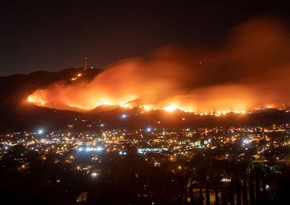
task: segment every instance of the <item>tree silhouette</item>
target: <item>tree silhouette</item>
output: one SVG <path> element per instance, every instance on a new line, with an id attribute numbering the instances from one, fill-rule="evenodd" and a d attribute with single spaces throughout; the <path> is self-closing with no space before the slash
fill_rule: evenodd
<path id="1" fill-rule="evenodd" d="M 206 188 L 206 205 L 210 205 L 210 201 L 209 190 L 209 186 L 207 183 Z"/>
<path id="2" fill-rule="evenodd" d="M 241 205 L 241 194 L 240 185 L 240 181 L 237 181 L 237 205 Z"/>
<path id="3" fill-rule="evenodd" d="M 253 177 L 253 172 L 251 172 L 250 175 L 250 179 L 249 183 L 250 195 L 249 193 L 250 197 L 250 205 L 255 205 L 255 197 L 254 192 Z"/>
<path id="4" fill-rule="evenodd" d="M 248 196 L 247 187 L 247 183 L 246 176 L 243 181 L 243 205 L 248 205 Z"/>
<path id="5" fill-rule="evenodd" d="M 202 187 L 200 187 L 199 194 L 199 204 L 202 205 L 203 205 L 203 198 Z"/>
<path id="6" fill-rule="evenodd" d="M 225 192 L 222 192 L 222 205 L 227 205 L 227 196 Z"/>
<path id="7" fill-rule="evenodd" d="M 256 203 L 257 205 L 261 205 L 261 198 L 260 183 L 260 179 L 259 177 L 260 173 L 259 169 L 255 169 L 256 178 L 255 182 L 256 180 Z"/>
<path id="8" fill-rule="evenodd" d="M 216 183 L 215 188 L 215 205 L 219 205 L 219 200 L 218 191 L 218 187 Z"/>

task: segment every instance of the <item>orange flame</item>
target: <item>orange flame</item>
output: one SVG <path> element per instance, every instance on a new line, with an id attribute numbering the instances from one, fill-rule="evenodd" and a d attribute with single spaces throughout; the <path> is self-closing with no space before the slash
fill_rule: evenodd
<path id="1" fill-rule="evenodd" d="M 127 108 L 140 107 L 146 110 L 162 109 L 171 112 L 178 110 L 189 112 L 197 112 L 203 114 L 213 114 L 219 116 L 232 112 L 242 114 L 255 107 L 264 107 L 268 105 L 288 104 L 290 97 L 289 89 L 290 75 L 289 71 L 290 63 L 290 40 L 288 31 L 281 22 L 270 19 L 256 19 L 235 28 L 232 33 L 230 40 L 220 49 L 200 48 L 188 48 L 166 47 L 154 53 L 149 59 L 145 60 L 138 58 L 124 60 L 105 69 L 90 82 L 82 82 L 81 73 L 77 73 L 69 84 L 59 83 L 51 85 L 44 89 L 37 90 L 28 97 L 28 101 L 36 105 L 52 108 L 73 110 L 77 109 L 86 110 L 91 110 L 99 106 L 121 106 Z"/>

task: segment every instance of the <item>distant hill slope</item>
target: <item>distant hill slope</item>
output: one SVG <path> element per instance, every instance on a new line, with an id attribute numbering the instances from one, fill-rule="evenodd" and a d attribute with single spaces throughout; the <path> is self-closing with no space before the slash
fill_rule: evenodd
<path id="1" fill-rule="evenodd" d="M 26 127 L 30 127 L 34 124 L 44 121 L 51 122 L 55 122 L 52 124 L 56 124 L 59 122 L 63 122 L 67 115 L 74 115 L 74 112 L 66 111 L 58 111 L 45 108 L 41 108 L 25 103 L 28 96 L 37 89 L 44 87 L 54 82 L 59 81 L 64 81 L 69 83 L 71 78 L 81 71 L 83 74 L 83 79 L 90 80 L 102 71 L 98 69 L 88 69 L 84 70 L 83 68 L 69 68 L 56 72 L 38 71 L 33 73 L 27 74 L 19 74 L 10 76 L 0 77 L 0 130 L 13 129 L 17 129 L 18 126 L 20 130 Z"/>
<path id="2" fill-rule="evenodd" d="M 37 89 L 48 85 L 56 81 L 65 81 L 69 82 L 72 77 L 76 75 L 76 73 L 82 72 L 84 73 L 83 78 L 89 80 L 102 71 L 97 69 L 88 69 L 83 72 L 83 68 L 71 68 L 56 72 L 39 71 L 29 74 L 20 74 L 4 77 L 0 77 L 0 106 L 11 105 L 11 104 L 15 105 L 19 104 L 21 99 L 26 99 L 27 96 Z"/>
<path id="3" fill-rule="evenodd" d="M 15 131 L 32 130 L 38 127 L 44 127 L 49 130 L 60 129 L 66 129 L 68 124 L 72 124 L 81 129 L 93 129 L 100 128 L 100 125 L 104 125 L 104 128 L 143 128 L 148 126 L 157 127 L 179 127 L 218 126 L 260 125 L 276 123 L 290 123 L 290 112 L 284 110 L 270 109 L 253 111 L 252 113 L 242 116 L 234 113 L 221 117 L 196 115 L 192 113 L 187 113 L 179 111 L 174 113 L 168 113 L 158 110 L 156 111 L 144 112 L 139 108 L 130 109 L 130 110 L 116 106 L 111 107 L 103 106 L 97 108 L 89 112 L 77 112 L 44 108 L 35 106 L 26 102 L 28 95 L 37 89 L 44 87 L 56 81 L 64 81 L 68 83 L 72 83 L 71 78 L 82 71 L 82 80 L 91 80 L 103 70 L 93 69 L 71 68 L 56 72 L 52 72 L 40 71 L 29 74 L 21 74 L 4 77 L 0 77 L 0 133 L 11 131 Z M 124 119 L 121 117 L 124 113 L 128 116 Z"/>

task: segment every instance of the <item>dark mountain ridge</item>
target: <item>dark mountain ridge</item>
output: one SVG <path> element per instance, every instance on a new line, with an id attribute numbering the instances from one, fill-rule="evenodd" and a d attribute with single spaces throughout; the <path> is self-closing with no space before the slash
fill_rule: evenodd
<path id="1" fill-rule="evenodd" d="M 27 97 L 37 89 L 48 86 L 52 83 L 61 81 L 63 82 L 70 83 L 70 79 L 78 73 L 84 73 L 83 79 L 89 81 L 96 75 L 103 71 L 98 69 L 87 69 L 84 71 L 84 68 L 70 68 L 55 72 L 39 71 L 28 74 L 19 74 L 10 76 L 0 77 L 0 130 L 22 130 L 27 129 L 37 124 L 46 122 L 46 123 L 54 125 L 53 128 L 57 124 L 62 124 L 66 122 L 65 119 L 69 118 L 70 119 L 79 113 L 68 111 L 63 111 L 39 107 L 33 105 L 27 102 Z"/>

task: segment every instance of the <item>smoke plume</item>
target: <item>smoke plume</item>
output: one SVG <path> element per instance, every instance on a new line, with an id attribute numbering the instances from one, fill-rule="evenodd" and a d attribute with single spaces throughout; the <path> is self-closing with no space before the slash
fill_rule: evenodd
<path id="1" fill-rule="evenodd" d="M 290 71 L 290 37 L 288 29 L 281 20 L 270 18 L 257 18 L 236 27 L 230 32 L 228 40 L 222 45 L 213 47 L 208 46 L 189 48 L 173 45 L 160 48 L 147 58 L 134 58 L 122 60 L 107 67 L 90 82 L 61 83 L 37 90 L 29 96 L 30 101 L 38 105 L 59 109 L 73 109 L 77 108 L 89 110 L 101 105 L 147 106 L 153 108 L 160 109 L 170 106 L 186 110 L 201 112 L 207 112 L 213 110 L 247 110 L 258 107 L 265 107 L 271 105 L 278 106 L 289 103 L 290 97 L 289 93 Z"/>

